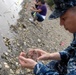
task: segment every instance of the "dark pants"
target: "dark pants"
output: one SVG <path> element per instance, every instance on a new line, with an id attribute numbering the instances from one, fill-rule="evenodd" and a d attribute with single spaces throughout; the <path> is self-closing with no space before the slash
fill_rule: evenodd
<path id="1" fill-rule="evenodd" d="M 43 17 L 38 13 L 37 12 L 35 17 L 37 17 L 37 21 L 41 22 L 44 21 Z M 33 14 L 36 12 L 31 12 L 31 14 L 34 18 Z"/>

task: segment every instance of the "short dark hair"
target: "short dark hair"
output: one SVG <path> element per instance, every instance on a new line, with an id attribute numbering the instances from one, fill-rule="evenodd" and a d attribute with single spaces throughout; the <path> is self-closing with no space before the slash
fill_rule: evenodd
<path id="1" fill-rule="evenodd" d="M 45 0 L 38 0 L 38 2 L 42 2 L 40 3 L 45 4 Z"/>

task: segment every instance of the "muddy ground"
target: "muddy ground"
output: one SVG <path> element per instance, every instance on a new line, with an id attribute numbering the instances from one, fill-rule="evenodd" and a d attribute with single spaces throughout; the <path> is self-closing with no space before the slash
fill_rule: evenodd
<path id="1" fill-rule="evenodd" d="M 30 1 L 23 1 L 22 5 L 22 9 L 19 13 L 20 17 L 17 21 L 17 24 L 15 25 L 11 25 L 10 28 L 10 32 L 13 33 L 14 37 L 13 39 L 10 39 L 5 36 L 3 37 L 5 44 L 8 48 L 7 52 L 5 52 L 1 55 L 2 61 L 0 64 L 0 75 L 33 75 L 33 74 L 32 70 L 26 69 L 21 68 L 21 67 L 18 61 L 18 57 L 21 51 L 25 51 L 25 53 L 28 49 L 29 48 L 39 48 L 49 52 L 53 52 L 60 51 L 64 49 L 69 45 L 72 40 L 72 34 L 71 34 L 62 27 L 60 27 L 59 23 L 59 19 L 52 20 L 48 20 L 48 18 L 51 12 L 50 8 L 49 8 L 47 4 L 47 6 L 48 10 L 46 18 L 43 23 L 35 22 L 34 24 L 32 23 L 28 20 L 31 16 L 30 6 L 34 4 Z M 46 62 L 47 64 L 47 61 Z"/>

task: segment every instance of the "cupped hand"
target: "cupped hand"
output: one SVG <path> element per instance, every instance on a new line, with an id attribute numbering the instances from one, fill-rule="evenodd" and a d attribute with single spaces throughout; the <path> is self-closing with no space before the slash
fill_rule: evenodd
<path id="1" fill-rule="evenodd" d="M 35 51 L 37 54 L 37 60 L 48 60 L 48 59 L 50 55 L 51 54 L 47 52 L 40 49 L 30 49 L 29 51 L 29 55 L 32 55 L 32 57 Z"/>
<path id="2" fill-rule="evenodd" d="M 29 58 L 24 57 L 27 55 L 23 52 L 21 52 L 19 56 L 19 61 L 22 67 L 26 68 L 33 69 L 37 63 L 38 62 L 36 62 L 33 60 Z"/>

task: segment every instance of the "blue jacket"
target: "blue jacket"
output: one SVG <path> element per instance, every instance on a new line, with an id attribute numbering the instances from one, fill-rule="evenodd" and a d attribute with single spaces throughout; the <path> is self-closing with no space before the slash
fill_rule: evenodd
<path id="1" fill-rule="evenodd" d="M 63 74 L 64 72 L 61 74 L 60 73 L 60 72 L 52 68 L 47 67 L 47 66 L 40 62 L 37 63 L 37 65 L 35 65 L 34 72 L 35 75 L 72 75 L 76 75 L 76 49 L 75 51 L 76 47 L 76 33 L 73 34 L 74 36 L 72 43 L 69 45 L 71 46 L 69 46 L 63 51 L 61 51 L 59 52 L 61 57 L 61 60 L 57 62 L 61 62 L 65 64 L 66 66 L 66 70 L 65 68 L 62 64 L 63 67 L 66 71 L 66 74 Z"/>

